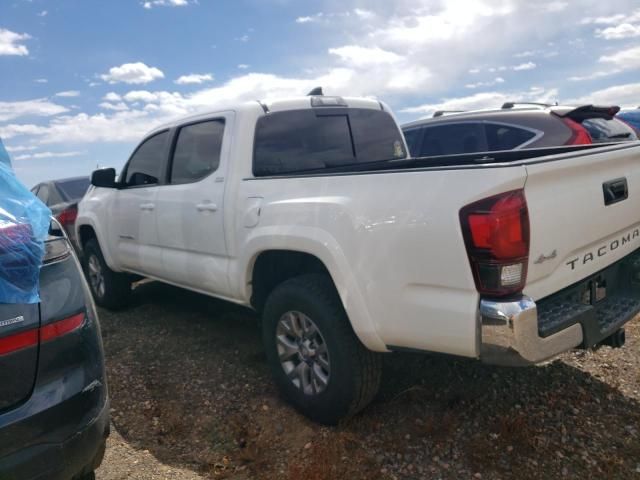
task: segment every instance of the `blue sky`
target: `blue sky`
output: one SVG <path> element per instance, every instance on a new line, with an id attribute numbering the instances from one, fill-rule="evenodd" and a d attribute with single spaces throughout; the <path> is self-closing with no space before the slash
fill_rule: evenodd
<path id="1" fill-rule="evenodd" d="M 373 96 L 389 102 L 402 122 L 431 114 L 435 109 L 461 109 L 496 107 L 506 100 L 526 100 L 617 104 L 628 108 L 640 106 L 640 1 L 542 0 L 535 2 L 519 0 L 133 0 L 1 0 L 0 5 L 0 135 L 11 153 L 17 174 L 29 186 L 41 180 L 90 173 L 96 165 L 121 167 L 141 136 L 156 125 L 172 118 L 241 101 L 304 94 L 318 84 L 329 94 Z"/>

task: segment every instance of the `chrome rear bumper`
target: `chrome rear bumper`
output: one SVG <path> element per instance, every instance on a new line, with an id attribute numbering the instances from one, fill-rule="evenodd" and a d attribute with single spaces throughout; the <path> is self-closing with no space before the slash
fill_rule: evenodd
<path id="1" fill-rule="evenodd" d="M 543 338 L 538 335 L 538 317 L 536 303 L 529 297 L 523 296 L 519 299 L 508 301 L 482 299 L 480 303 L 480 316 L 481 338 L 480 357 L 482 361 L 493 364 L 517 366 L 540 363 L 550 359 L 561 353 L 579 346 L 583 343 L 583 332 L 580 324 L 575 324 L 550 336 Z"/>

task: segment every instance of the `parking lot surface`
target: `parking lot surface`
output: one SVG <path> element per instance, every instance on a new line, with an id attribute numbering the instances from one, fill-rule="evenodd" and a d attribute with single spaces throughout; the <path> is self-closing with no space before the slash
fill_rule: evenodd
<path id="1" fill-rule="evenodd" d="M 145 283 L 134 290 L 134 305 L 120 312 L 100 311 L 107 360 L 113 424 L 117 432 L 110 440 L 105 463 L 98 472 L 98 480 L 223 478 L 232 479 L 457 479 L 640 478 L 640 320 L 628 324 L 626 348 L 613 350 L 606 346 L 595 352 L 574 351 L 545 366 L 520 369 L 489 367 L 475 361 L 442 356 L 397 354 L 385 356 L 383 383 L 378 400 L 357 417 L 336 428 L 317 426 L 298 414 L 280 399 L 268 373 L 255 314 L 241 307 L 157 283 Z"/>

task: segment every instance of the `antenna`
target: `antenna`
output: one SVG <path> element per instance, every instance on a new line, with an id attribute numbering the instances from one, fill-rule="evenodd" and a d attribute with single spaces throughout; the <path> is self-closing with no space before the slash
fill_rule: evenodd
<path id="1" fill-rule="evenodd" d="M 323 93 L 322 87 L 318 86 L 320 87 L 316 87 L 310 91 L 307 95 L 308 96 L 321 96 L 325 95 Z"/>

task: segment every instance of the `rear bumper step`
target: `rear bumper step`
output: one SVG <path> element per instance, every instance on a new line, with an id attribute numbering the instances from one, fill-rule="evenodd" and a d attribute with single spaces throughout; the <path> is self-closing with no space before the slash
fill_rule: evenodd
<path id="1" fill-rule="evenodd" d="M 488 363 L 514 365 L 534 364 L 546 361 L 561 353 L 576 347 L 593 348 L 615 333 L 640 312 L 640 252 L 636 251 L 598 273 L 551 296 L 537 302 L 526 296 L 511 300 L 498 300 L 482 299 L 480 303 L 481 359 Z"/>

